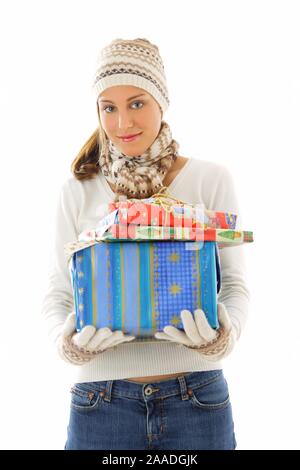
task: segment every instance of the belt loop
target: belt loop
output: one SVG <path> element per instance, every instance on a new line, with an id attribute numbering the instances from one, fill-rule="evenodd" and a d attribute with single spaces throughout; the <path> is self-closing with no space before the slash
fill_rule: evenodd
<path id="1" fill-rule="evenodd" d="M 112 386 L 114 381 L 112 380 L 108 380 L 106 385 L 105 390 L 104 392 L 99 392 L 102 393 L 103 393 L 103 399 L 108 402 L 112 401 L 111 400 L 111 394 Z"/>
<path id="2" fill-rule="evenodd" d="M 188 400 L 189 398 L 189 394 L 188 394 L 186 381 L 184 375 L 182 376 L 178 376 L 177 378 L 179 382 L 182 399 L 183 400 Z"/>

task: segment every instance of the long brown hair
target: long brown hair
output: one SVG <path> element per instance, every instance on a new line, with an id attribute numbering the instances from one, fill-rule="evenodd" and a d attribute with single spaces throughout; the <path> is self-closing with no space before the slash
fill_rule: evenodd
<path id="1" fill-rule="evenodd" d="M 71 170 L 75 178 L 79 180 L 88 180 L 96 177 L 100 171 L 99 164 L 99 158 L 102 147 L 103 149 L 107 144 L 106 135 L 101 123 L 98 104 L 97 102 L 97 110 L 99 126 L 96 129 L 85 143 L 74 160 L 71 165 Z"/>

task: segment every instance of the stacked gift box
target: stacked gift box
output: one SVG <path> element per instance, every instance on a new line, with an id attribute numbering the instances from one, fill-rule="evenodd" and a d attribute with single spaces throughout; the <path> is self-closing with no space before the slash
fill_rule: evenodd
<path id="1" fill-rule="evenodd" d="M 217 307 L 217 296 L 221 286 L 221 275 L 219 249 L 253 241 L 252 232 L 239 231 L 235 230 L 237 215 L 228 212 L 207 211 L 202 204 L 192 205 L 176 199 L 166 194 L 159 194 L 143 200 L 129 199 L 125 201 L 108 203 L 106 212 L 95 228 L 82 232 L 76 241 L 66 245 L 65 250 L 69 259 L 78 331 L 85 325 L 92 324 L 98 328 L 108 327 L 114 330 L 121 330 L 126 334 L 132 334 L 140 338 L 149 338 L 169 324 L 183 330 L 180 314 L 181 310 L 187 309 L 192 312 L 197 308 L 202 308 L 211 327 L 218 328 Z"/>

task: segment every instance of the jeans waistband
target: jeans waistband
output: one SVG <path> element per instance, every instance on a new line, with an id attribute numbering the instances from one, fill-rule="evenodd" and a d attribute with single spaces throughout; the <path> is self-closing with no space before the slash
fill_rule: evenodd
<path id="1" fill-rule="evenodd" d="M 78 384 L 83 388 L 92 389 L 100 392 L 106 401 L 110 401 L 112 393 L 118 396 L 139 399 L 152 399 L 163 398 L 181 393 L 183 399 L 188 399 L 190 389 L 198 388 L 218 379 L 218 378 L 223 377 L 223 369 L 217 369 L 217 370 L 193 372 L 189 374 L 185 374 L 159 382 L 140 383 L 136 383 L 120 379 L 94 382 L 82 383 Z"/>

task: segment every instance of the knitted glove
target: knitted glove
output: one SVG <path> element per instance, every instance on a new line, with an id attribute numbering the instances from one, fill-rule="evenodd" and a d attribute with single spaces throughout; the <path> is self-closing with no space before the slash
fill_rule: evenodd
<path id="1" fill-rule="evenodd" d="M 75 321 L 76 317 L 74 311 L 68 315 L 63 326 L 62 331 L 57 340 L 57 350 L 60 357 L 67 362 L 77 365 L 81 365 L 92 360 L 95 356 L 109 348 L 111 348 L 122 342 L 130 341 L 136 337 L 134 336 L 125 335 L 120 329 L 113 332 L 108 328 L 101 328 L 97 330 L 93 325 L 86 325 L 80 332 L 76 332 Z"/>
<path id="2" fill-rule="evenodd" d="M 211 328 L 202 309 L 196 309 L 194 312 L 194 319 L 192 313 L 188 310 L 181 310 L 181 317 L 185 332 L 171 325 L 165 326 L 163 332 L 155 332 L 155 338 L 159 339 L 163 339 L 180 343 L 183 345 L 196 350 L 208 360 L 217 361 L 227 356 L 232 350 L 237 340 L 236 333 L 230 318 L 223 303 L 218 303 L 218 315 L 220 326 L 218 330 Z"/>

